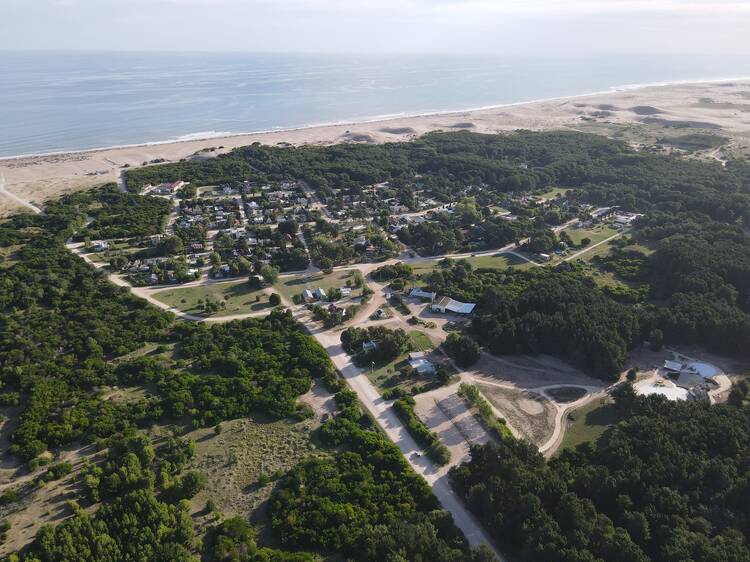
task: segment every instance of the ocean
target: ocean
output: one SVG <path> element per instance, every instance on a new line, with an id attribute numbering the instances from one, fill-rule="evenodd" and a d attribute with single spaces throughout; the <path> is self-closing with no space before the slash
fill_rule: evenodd
<path id="1" fill-rule="evenodd" d="M 0 157 L 188 139 L 399 116 L 459 110 L 583 94 L 642 85 L 750 76 L 750 61 L 745 57 L 690 57 L 638 56 L 563 58 L 436 56 L 358 56 L 275 54 L 0 52 Z"/>

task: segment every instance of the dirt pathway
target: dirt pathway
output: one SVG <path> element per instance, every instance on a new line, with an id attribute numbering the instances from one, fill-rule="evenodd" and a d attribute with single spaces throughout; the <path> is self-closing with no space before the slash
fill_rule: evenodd
<path id="1" fill-rule="evenodd" d="M 37 214 L 41 214 L 43 212 L 40 208 L 10 192 L 5 189 L 5 178 L 4 174 L 0 171 L 0 195 L 10 199 L 16 203 L 32 211 Z"/>

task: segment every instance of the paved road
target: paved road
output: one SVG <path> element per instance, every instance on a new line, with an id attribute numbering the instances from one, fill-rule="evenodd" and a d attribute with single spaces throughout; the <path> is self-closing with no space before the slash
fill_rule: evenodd
<path id="1" fill-rule="evenodd" d="M 309 331 L 324 347 L 346 382 L 357 394 L 361 402 L 389 438 L 397 445 L 412 468 L 425 479 L 443 508 L 450 512 L 456 525 L 463 533 L 471 546 L 487 545 L 499 561 L 504 562 L 503 558 L 479 523 L 455 494 L 448 481 L 447 469 L 436 465 L 427 456 L 426 452 L 415 441 L 391 407 L 392 403 L 383 399 L 362 370 L 357 367 L 341 346 L 339 332 L 324 331 L 315 325 L 311 328 L 305 321 L 310 319 L 304 306 L 293 307 L 296 318 L 308 327 Z M 116 274 L 108 273 L 107 277 L 114 284 L 129 288 L 131 292 L 157 307 L 174 313 L 184 319 L 194 321 L 224 321 L 267 314 L 263 312 L 240 315 L 209 318 L 194 316 L 169 306 L 151 296 L 152 290 L 132 286 Z M 359 312 L 360 322 L 367 322 L 371 312 L 385 303 L 381 290 L 376 290 L 376 296 Z M 82 244 L 67 243 L 68 249 L 81 257 L 94 267 L 101 268 L 102 264 L 95 263 L 81 251 Z M 363 273 L 384 264 L 366 264 L 373 267 L 358 267 Z M 375 288 L 382 289 L 380 285 L 372 283 Z M 37 213 L 42 211 L 35 207 Z"/>
<path id="2" fill-rule="evenodd" d="M 455 524 L 462 530 L 470 545 L 475 547 L 483 544 L 489 546 L 500 561 L 505 560 L 494 546 L 482 527 L 455 494 L 449 483 L 446 469 L 439 467 L 428 458 L 425 450 L 416 443 L 392 408 L 392 401 L 384 400 L 369 380 L 364 371 L 353 364 L 351 358 L 341 347 L 338 333 L 312 330 L 312 334 L 324 347 L 348 384 L 357 394 L 361 402 L 391 440 L 397 445 L 412 468 L 426 480 L 443 508 L 452 514 Z"/>

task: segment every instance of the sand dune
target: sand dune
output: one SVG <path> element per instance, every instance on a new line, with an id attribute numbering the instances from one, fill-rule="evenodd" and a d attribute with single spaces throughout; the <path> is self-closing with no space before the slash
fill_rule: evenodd
<path id="1" fill-rule="evenodd" d="M 39 206 L 46 200 L 67 192 L 117 180 L 123 166 L 137 166 L 156 159 L 172 161 L 190 157 L 206 147 L 223 147 L 218 151 L 200 155 L 206 157 L 255 142 L 271 145 L 327 145 L 344 142 L 378 143 L 408 140 L 430 131 L 466 129 L 483 133 L 495 133 L 519 129 L 544 130 L 566 128 L 612 134 L 612 128 L 628 124 L 643 128 L 684 126 L 686 132 L 710 129 L 730 138 L 736 147 L 746 149 L 750 143 L 750 82 L 735 82 L 729 83 L 699 83 L 652 87 L 546 101 L 510 105 L 472 111 L 398 118 L 373 122 L 335 125 L 151 145 L 147 145 L 0 160 L 0 171 L 6 179 L 5 189 L 13 195 Z M 0 216 L 21 209 L 16 199 L 0 194 Z"/>

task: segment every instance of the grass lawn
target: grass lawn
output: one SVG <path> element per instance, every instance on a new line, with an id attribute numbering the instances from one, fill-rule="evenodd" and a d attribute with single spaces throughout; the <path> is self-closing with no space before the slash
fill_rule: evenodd
<path id="1" fill-rule="evenodd" d="M 620 231 L 603 224 L 595 225 L 589 228 L 579 228 L 573 227 L 565 229 L 565 231 L 570 237 L 573 242 L 578 246 L 583 238 L 589 238 L 591 246 L 616 234 Z M 573 251 L 579 251 L 581 248 L 577 248 Z"/>
<path id="2" fill-rule="evenodd" d="M 504 269 L 508 267 L 512 267 L 520 269 L 527 269 L 534 266 L 528 262 L 512 254 L 503 253 L 478 256 L 472 256 L 464 258 L 455 258 L 456 260 L 461 259 L 465 260 L 471 264 L 475 269 L 483 268 L 490 269 Z M 409 263 L 413 269 L 415 275 L 426 274 L 431 272 L 439 267 L 439 260 L 424 260 L 424 261 Z"/>
<path id="3" fill-rule="evenodd" d="M 545 199 L 545 200 L 554 198 L 559 195 L 563 195 L 570 191 L 570 188 L 564 188 L 556 187 L 558 188 L 553 188 L 539 195 L 541 197 Z"/>
<path id="4" fill-rule="evenodd" d="M 578 444 L 597 440 L 609 427 L 622 420 L 622 416 L 615 408 L 613 403 L 609 399 L 604 398 L 594 400 L 571 412 L 568 417 L 569 421 L 560 449 L 574 448 Z"/>
<path id="5" fill-rule="evenodd" d="M 298 295 L 306 288 L 313 290 L 321 286 L 326 291 L 332 288 L 336 287 L 340 288 L 346 286 L 347 279 L 354 283 L 353 274 L 355 270 L 348 270 L 334 271 L 330 274 L 318 273 L 307 275 L 297 275 L 290 277 L 281 277 L 274 286 L 278 292 L 291 302 L 294 295 Z M 352 297 L 359 296 L 362 292 L 358 289 L 352 289 Z"/>
<path id="6" fill-rule="evenodd" d="M 111 359 L 111 363 L 116 364 L 134 360 L 140 357 L 147 356 L 155 359 L 169 361 L 174 360 L 178 358 L 177 348 L 175 343 L 162 344 L 151 342 L 147 342 L 142 347 L 122 356 Z"/>
<path id="7" fill-rule="evenodd" d="M 250 288 L 248 281 L 244 280 L 234 282 L 218 283 L 189 287 L 179 287 L 153 293 L 153 297 L 173 307 L 185 312 L 193 314 L 201 314 L 202 310 L 198 306 L 198 301 L 209 299 L 216 301 L 222 301 L 226 303 L 226 308 L 217 312 L 214 316 L 223 316 L 254 312 L 271 308 L 265 290 L 254 290 Z"/>
<path id="8" fill-rule="evenodd" d="M 508 254 L 504 253 L 502 254 L 475 256 L 464 258 L 476 269 L 482 268 L 493 269 L 504 269 L 508 267 L 526 268 L 533 267 L 530 263 L 513 254 Z"/>
<path id="9" fill-rule="evenodd" d="M 648 256 L 654 253 L 656 248 L 648 246 L 641 244 L 629 244 L 623 248 L 623 251 L 638 251 L 642 253 L 647 256 Z"/>
<path id="10" fill-rule="evenodd" d="M 435 346 L 431 339 L 427 335 L 422 332 L 418 330 L 413 330 L 409 332 L 409 336 L 415 351 L 428 351 L 434 349 Z"/>
<path id="11" fill-rule="evenodd" d="M 438 267 L 438 260 L 423 260 L 425 261 L 413 262 L 408 263 L 412 268 L 415 275 L 427 274 L 430 273 Z"/>

